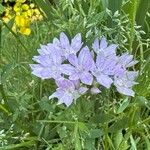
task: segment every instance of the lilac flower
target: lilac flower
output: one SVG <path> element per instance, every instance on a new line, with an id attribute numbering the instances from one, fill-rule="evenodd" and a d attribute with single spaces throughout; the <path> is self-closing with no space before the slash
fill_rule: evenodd
<path id="1" fill-rule="evenodd" d="M 106 40 L 106 38 L 103 38 L 100 40 L 96 38 L 92 46 L 92 47 L 96 54 L 100 54 L 102 51 L 106 57 L 107 56 L 116 55 L 116 51 L 117 45 L 116 44 L 112 44 L 108 46 L 108 44 Z"/>
<path id="2" fill-rule="evenodd" d="M 91 85 L 93 81 L 93 77 L 91 73 L 89 71 L 92 69 L 93 65 L 93 59 L 91 54 L 87 46 L 83 48 L 82 49 L 79 54 L 78 59 L 76 55 L 70 55 L 68 59 L 70 63 L 71 64 L 66 64 L 62 65 L 62 72 L 67 75 L 69 75 L 69 79 L 72 80 L 76 80 L 80 79 L 82 83 L 89 85 Z"/>
<path id="3" fill-rule="evenodd" d="M 33 60 L 37 62 L 37 64 L 31 64 L 32 74 L 33 74 L 43 79 L 47 79 L 52 78 L 54 79 L 58 87 L 54 93 L 48 99 L 58 98 L 58 105 L 63 103 L 67 106 L 70 106 L 74 101 L 82 95 L 89 91 L 93 94 L 97 94 L 101 92 L 97 86 L 99 84 L 106 88 L 110 88 L 113 82 L 116 87 L 117 91 L 122 94 L 129 96 L 134 96 L 135 92 L 131 89 L 137 83 L 134 81 L 138 74 L 138 72 L 132 71 L 128 71 L 128 68 L 131 67 L 137 63 L 137 61 L 133 60 L 133 56 L 126 53 L 120 56 L 116 56 L 116 51 L 117 45 L 115 44 L 108 45 L 105 38 L 100 39 L 102 40 L 95 39 L 94 43 L 93 43 L 92 47 L 94 51 L 91 52 L 87 46 L 82 48 L 82 42 L 80 33 L 76 34 L 74 38 L 70 42 L 66 34 L 62 32 L 59 39 L 54 38 L 52 43 L 48 43 L 47 45 L 41 45 L 40 49 L 38 49 L 39 56 L 34 56 Z"/>
<path id="4" fill-rule="evenodd" d="M 139 62 L 134 60 L 133 59 L 133 55 L 128 55 L 130 54 L 126 53 L 124 54 L 119 57 L 118 58 L 118 63 L 122 65 L 123 68 L 126 68 L 131 67 Z"/>
<path id="5" fill-rule="evenodd" d="M 92 87 L 90 90 L 91 94 L 97 94 L 101 92 L 97 87 Z"/>
<path id="6" fill-rule="evenodd" d="M 110 57 L 109 59 L 105 57 L 103 53 L 99 54 L 101 55 L 97 55 L 95 66 L 93 70 L 92 69 L 92 73 L 96 78 L 98 83 L 102 85 L 107 88 L 111 88 L 110 87 L 113 82 L 112 78 L 110 76 L 114 75 L 115 71 L 114 68 L 115 70 L 116 61 L 116 57 L 114 56 Z"/>
<path id="7" fill-rule="evenodd" d="M 134 79 L 137 77 L 138 73 L 139 72 L 131 71 L 126 71 L 126 74 L 122 77 L 115 77 L 114 80 L 114 84 L 116 87 L 118 92 L 125 95 L 130 96 L 134 96 L 135 93 L 134 92 L 132 89 L 132 86 L 138 83 L 134 82 Z"/>
<path id="8" fill-rule="evenodd" d="M 67 79 L 62 79 L 64 78 L 57 80 L 56 83 L 58 87 L 56 90 L 56 92 L 55 92 L 48 98 L 51 99 L 55 97 L 58 98 L 58 104 L 62 104 L 63 102 L 66 106 L 70 106 L 73 101 L 80 97 L 80 94 L 84 94 L 85 93 L 87 89 L 83 87 L 80 87 L 79 90 L 75 89 L 75 86 L 73 82 Z M 82 89 L 82 93 L 81 91 Z"/>
<path id="9" fill-rule="evenodd" d="M 40 55 L 47 55 L 51 54 L 51 47 L 47 45 L 40 45 L 40 49 L 37 50 Z"/>
<path id="10" fill-rule="evenodd" d="M 71 40 L 71 44 L 68 38 L 65 34 L 65 33 L 62 32 L 60 35 L 60 44 L 63 52 L 63 56 L 67 59 L 68 58 L 70 54 L 76 54 L 81 48 L 83 43 L 82 42 L 81 38 L 81 34 L 79 33 L 75 35 L 75 37 Z"/>
<path id="11" fill-rule="evenodd" d="M 33 74 L 43 79 L 47 79 L 52 78 L 57 79 L 61 77 L 61 67 L 62 59 L 59 53 L 59 52 L 53 50 L 51 54 L 47 55 L 43 55 L 35 56 L 34 55 L 33 60 L 40 64 L 31 64 L 30 66 L 32 70 L 32 74 Z"/>
<path id="12" fill-rule="evenodd" d="M 115 73 L 115 76 L 121 77 L 122 75 L 123 77 L 126 72 L 127 68 L 131 67 L 139 62 L 134 60 L 133 59 L 133 55 L 130 55 L 126 53 L 116 58 L 118 59 L 116 65 L 114 69 Z"/>

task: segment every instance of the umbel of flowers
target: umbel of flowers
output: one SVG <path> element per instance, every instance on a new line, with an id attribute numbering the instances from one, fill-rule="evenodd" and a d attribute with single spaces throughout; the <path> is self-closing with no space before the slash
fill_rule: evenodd
<path id="1" fill-rule="evenodd" d="M 31 64 L 32 74 L 33 74 L 42 79 L 48 79 L 53 78 L 55 81 L 58 88 L 56 90 L 49 98 L 50 99 L 54 98 L 58 98 L 58 104 L 64 103 L 67 107 L 74 102 L 78 98 L 82 95 L 89 91 L 93 94 L 97 94 L 101 92 L 100 90 L 100 86 L 109 89 L 113 84 L 119 93 L 129 96 L 134 96 L 134 92 L 131 88 L 137 83 L 134 81 L 138 74 L 138 72 L 134 71 L 129 71 L 128 68 L 131 67 L 137 63 L 137 61 L 133 60 L 133 56 L 126 53 L 120 55 L 116 55 L 117 44 L 112 44 L 108 45 L 105 36 L 100 40 L 96 38 L 92 45 L 92 49 L 90 51 L 88 47 L 84 45 L 81 38 L 81 34 L 79 33 L 70 41 L 66 35 L 62 32 L 59 39 L 55 38 L 54 37 L 53 42 L 46 45 L 41 45 L 41 47 L 38 51 L 39 55 L 32 58 L 39 64 Z"/>

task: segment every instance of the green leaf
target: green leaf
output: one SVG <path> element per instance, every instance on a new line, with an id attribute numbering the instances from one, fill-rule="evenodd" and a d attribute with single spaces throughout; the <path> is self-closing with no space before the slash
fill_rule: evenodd
<path id="1" fill-rule="evenodd" d="M 8 64 L 3 67 L 2 73 L 1 71 L 1 76 L 0 83 L 3 84 L 6 82 L 6 81 L 10 76 L 12 72 L 15 67 L 16 66 L 12 63 Z"/>
<path id="2" fill-rule="evenodd" d="M 131 54 L 132 52 L 132 48 L 135 36 L 135 28 L 134 30 L 136 15 L 137 9 L 139 2 L 139 0 L 131 0 L 127 2 L 126 5 L 124 5 L 123 9 L 125 13 L 129 15 L 129 17 L 131 24 L 131 28 L 129 42 L 129 49 Z"/>
<path id="3" fill-rule="evenodd" d="M 5 11 L 5 7 L 1 4 L 0 5 L 0 14 L 1 14 Z"/>
<path id="4" fill-rule="evenodd" d="M 40 7 L 45 14 L 46 14 L 46 16 L 49 20 L 50 22 L 52 19 L 52 13 L 51 15 L 52 8 L 50 7 L 52 7 L 50 2 L 48 1 L 50 0 L 34 0 L 34 1 L 39 7 L 39 9 Z"/>
<path id="5" fill-rule="evenodd" d="M 137 150 L 137 149 L 136 145 L 135 140 L 134 140 L 132 135 L 130 135 L 130 140 L 132 147 L 133 150 Z"/>
<path id="6" fill-rule="evenodd" d="M 120 11 L 121 10 L 122 2 L 122 0 L 108 0 L 108 9 L 112 11 L 113 15 L 117 10 Z"/>
<path id="7" fill-rule="evenodd" d="M 128 125 L 130 118 L 125 116 L 126 117 L 124 117 L 121 119 L 117 120 L 114 124 L 109 127 L 109 131 L 112 133 L 115 133 L 119 130 L 125 129 L 129 126 Z"/>
<path id="8" fill-rule="evenodd" d="M 148 11 L 149 6 L 150 8 L 150 4 L 149 0 L 140 0 L 138 9 L 136 15 L 136 21 L 137 25 L 143 26 L 145 21 L 146 14 Z"/>
<path id="9" fill-rule="evenodd" d="M 122 130 L 118 130 L 114 135 L 114 140 L 115 148 L 118 149 L 123 139 Z"/>
<path id="10" fill-rule="evenodd" d="M 12 20 L 11 18 L 7 24 L 9 28 L 9 29 L 8 29 L 5 25 L 4 28 L 2 30 L 3 34 L 5 34 L 5 35 L 11 32 L 9 31 L 11 30 L 8 30 L 12 28 L 14 23 L 14 18 L 12 18 Z"/>
<path id="11" fill-rule="evenodd" d="M 142 107 L 142 106 L 147 107 L 150 111 L 150 101 L 148 101 L 145 97 L 141 96 L 137 96 L 136 98 L 136 102 Z"/>
<path id="12" fill-rule="evenodd" d="M 90 122 L 95 123 L 103 123 L 101 124 L 108 122 L 109 122 L 115 117 L 111 114 L 99 113 L 101 114 L 98 114 L 91 118 Z"/>
<path id="13" fill-rule="evenodd" d="M 85 123 L 79 122 L 78 124 L 79 130 L 86 132 L 90 131 L 89 130 L 87 126 L 86 127 Z"/>
<path id="14" fill-rule="evenodd" d="M 90 130 L 90 131 L 88 135 L 88 138 L 93 139 L 101 137 L 103 135 L 103 131 L 100 129 L 94 129 Z"/>
<path id="15" fill-rule="evenodd" d="M 75 150 L 82 150 L 81 145 L 80 138 L 78 130 L 78 122 L 75 123 L 74 134 L 74 138 L 75 142 L 74 140 L 75 146 Z"/>
<path id="16" fill-rule="evenodd" d="M 48 112 L 52 112 L 53 110 L 52 104 L 51 106 L 49 103 L 49 101 L 47 97 L 43 97 L 39 102 L 40 107 L 43 111 L 44 110 Z"/>
<path id="17" fill-rule="evenodd" d="M 128 106 L 130 102 L 128 98 L 126 98 L 122 103 L 118 109 L 117 112 L 117 114 L 122 113 Z"/>

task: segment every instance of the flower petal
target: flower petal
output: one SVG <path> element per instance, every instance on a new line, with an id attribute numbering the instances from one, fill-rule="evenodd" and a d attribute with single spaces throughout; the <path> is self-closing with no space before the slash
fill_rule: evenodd
<path id="1" fill-rule="evenodd" d="M 62 104 L 63 102 L 68 108 L 70 106 L 73 101 L 73 96 L 70 94 L 66 93 L 59 99 L 58 104 Z"/>
<path id="2" fill-rule="evenodd" d="M 133 55 L 129 55 L 128 53 L 125 53 L 119 57 L 119 63 L 120 63 L 124 66 L 128 65 L 132 60 L 133 59 Z"/>
<path id="3" fill-rule="evenodd" d="M 66 92 L 63 90 L 57 89 L 56 93 L 55 91 L 50 97 L 49 95 L 49 99 L 56 98 L 54 97 L 58 98 L 58 105 L 63 103 L 67 106 L 69 106 L 73 101 L 73 96 L 67 92 Z"/>
<path id="4" fill-rule="evenodd" d="M 34 74 L 34 75 L 43 79 L 47 79 L 53 77 L 51 76 L 51 72 L 50 68 L 46 67 L 41 66 L 43 65 L 35 64 L 31 64 L 30 66 L 32 70 L 32 74 Z"/>
<path id="5" fill-rule="evenodd" d="M 138 76 L 138 71 L 129 71 L 125 72 L 127 73 L 127 78 L 132 81 Z"/>
<path id="6" fill-rule="evenodd" d="M 74 73 L 70 75 L 69 78 L 71 80 L 78 80 L 79 78 L 79 74 L 78 73 Z"/>
<path id="7" fill-rule="evenodd" d="M 104 52 L 105 56 L 116 55 L 116 49 L 118 45 L 114 44 L 109 45 L 107 48 L 106 48 Z"/>
<path id="8" fill-rule="evenodd" d="M 48 45 L 40 45 L 40 49 L 37 50 L 40 55 L 47 55 L 51 54 L 51 44 L 49 42 L 50 46 Z"/>
<path id="9" fill-rule="evenodd" d="M 80 79 L 82 83 L 89 85 L 91 85 L 93 81 L 93 76 L 88 72 L 84 72 L 80 75 Z"/>
<path id="10" fill-rule="evenodd" d="M 63 31 L 62 33 L 61 31 L 60 36 L 60 41 L 62 48 L 68 48 L 70 45 L 69 39 L 68 38 Z"/>
<path id="11" fill-rule="evenodd" d="M 87 46 L 83 48 L 80 52 L 78 57 L 79 65 L 81 65 L 85 70 L 90 71 L 88 70 L 92 69 L 94 61 L 93 60 L 91 52 L 90 52 L 88 47 Z"/>
<path id="12" fill-rule="evenodd" d="M 61 78 L 58 80 L 56 80 L 56 83 L 59 88 L 64 90 L 71 89 L 69 90 L 74 90 L 75 88 L 75 86 L 73 82 L 67 79 Z"/>
<path id="13" fill-rule="evenodd" d="M 105 37 L 103 37 L 100 42 L 100 49 L 105 49 L 107 46 L 107 42 Z"/>
<path id="14" fill-rule="evenodd" d="M 96 78 L 98 82 L 102 85 L 107 88 L 111 88 L 110 87 L 113 82 L 113 81 L 109 76 L 105 75 L 99 75 L 101 76 L 97 76 Z"/>
<path id="15" fill-rule="evenodd" d="M 56 92 L 54 92 L 51 96 L 50 94 L 49 99 L 55 98 L 55 97 L 59 99 L 64 95 L 64 91 L 62 90 L 57 89 Z"/>
<path id="16" fill-rule="evenodd" d="M 80 94 L 85 94 L 87 92 L 88 88 L 86 87 L 80 87 L 78 90 Z"/>
<path id="17" fill-rule="evenodd" d="M 47 66 L 51 66 L 52 64 L 52 57 L 51 59 L 50 55 L 40 55 L 38 56 L 34 56 L 32 59 L 38 63 L 39 63 L 44 66 L 46 67 Z"/>
<path id="18" fill-rule="evenodd" d="M 81 33 L 76 34 L 75 36 L 71 41 L 71 46 L 74 50 L 75 51 L 77 52 L 81 49 L 82 45 L 81 37 Z"/>
<path id="19" fill-rule="evenodd" d="M 105 58 L 104 54 L 102 53 L 98 55 L 97 54 L 96 61 L 96 65 L 98 68 L 102 68 L 104 64 L 106 59 Z"/>
<path id="20" fill-rule="evenodd" d="M 100 49 L 99 44 L 99 39 L 97 37 L 94 41 L 94 43 L 92 45 L 93 50 L 97 53 L 99 50 Z"/>
<path id="21" fill-rule="evenodd" d="M 62 73 L 67 75 L 71 75 L 75 73 L 75 68 L 69 64 L 64 64 L 62 65 L 61 66 L 61 71 Z"/>
<path id="22" fill-rule="evenodd" d="M 138 61 L 132 61 L 125 66 L 127 67 L 131 67 L 138 63 Z"/>
<path id="23" fill-rule="evenodd" d="M 78 65 L 78 59 L 76 55 L 72 54 L 70 54 L 68 58 L 68 60 L 72 65 L 77 67 Z"/>
<path id="24" fill-rule="evenodd" d="M 135 93 L 132 89 L 124 87 L 119 87 L 118 85 L 117 90 L 118 92 L 125 95 L 134 97 Z"/>
<path id="25" fill-rule="evenodd" d="M 97 94 L 101 92 L 97 87 L 93 87 L 90 89 L 91 93 L 92 94 Z"/>

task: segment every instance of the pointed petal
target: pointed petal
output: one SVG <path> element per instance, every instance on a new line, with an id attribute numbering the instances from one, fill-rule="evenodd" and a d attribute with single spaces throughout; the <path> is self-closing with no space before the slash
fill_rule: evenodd
<path id="1" fill-rule="evenodd" d="M 80 87 L 78 91 L 79 91 L 80 94 L 85 94 L 88 90 L 88 88 L 86 87 Z"/>
<path id="2" fill-rule="evenodd" d="M 93 87 L 90 89 L 91 93 L 92 94 L 97 94 L 101 92 L 97 87 Z"/>
<path id="3" fill-rule="evenodd" d="M 96 65 L 98 68 L 102 68 L 103 64 L 104 66 L 105 61 L 105 57 L 103 53 L 102 53 L 98 55 L 97 54 L 96 61 Z"/>
<path id="4" fill-rule="evenodd" d="M 71 80 L 71 82 L 73 82 L 76 89 L 78 89 L 80 86 L 80 81 L 78 80 Z"/>
<path id="5" fill-rule="evenodd" d="M 42 65 L 36 64 L 31 64 L 30 66 L 32 70 L 32 74 L 34 74 L 34 75 L 43 79 L 47 79 L 52 77 L 51 74 L 51 70 L 49 68 L 41 66 Z"/>
<path id="6" fill-rule="evenodd" d="M 87 48 L 87 46 L 83 48 L 80 52 L 78 57 L 79 65 L 81 65 L 85 70 L 90 71 L 88 70 L 92 69 L 94 61 L 92 57 L 91 51 L 90 53 L 88 46 Z"/>
<path id="7" fill-rule="evenodd" d="M 51 66 L 52 64 L 52 57 L 51 59 L 50 55 L 40 55 L 38 56 L 34 56 L 32 59 L 38 63 L 42 64 L 41 65 L 46 67 L 47 66 Z"/>
<path id="8" fill-rule="evenodd" d="M 127 71 L 127 78 L 132 81 L 135 80 L 135 79 L 138 75 L 138 71 Z"/>
<path id="9" fill-rule="evenodd" d="M 105 37 L 103 37 L 100 42 L 100 49 L 105 49 L 107 46 L 107 42 Z"/>
<path id="10" fill-rule="evenodd" d="M 45 45 L 40 45 L 40 49 L 37 50 L 40 55 L 47 55 L 51 54 L 51 50 L 49 46 Z"/>
<path id="11" fill-rule="evenodd" d="M 69 64 L 64 64 L 62 65 L 61 66 L 61 71 L 62 73 L 67 75 L 71 75 L 75 73 L 75 68 Z"/>
<path id="12" fill-rule="evenodd" d="M 66 93 L 63 95 L 64 96 L 60 98 L 58 102 L 58 104 L 64 103 L 67 107 L 69 107 L 73 101 L 73 96 L 70 94 Z"/>
<path id="13" fill-rule="evenodd" d="M 120 93 L 125 95 L 134 97 L 135 94 L 133 90 L 129 88 L 123 87 L 117 87 L 117 91 Z"/>
<path id="14" fill-rule="evenodd" d="M 119 57 L 119 62 L 124 66 L 128 65 L 132 60 L 133 59 L 133 55 L 130 55 L 126 53 L 124 54 Z"/>
<path id="15" fill-rule="evenodd" d="M 79 78 L 79 74 L 75 73 L 74 73 L 70 75 L 69 78 L 71 80 L 78 80 Z"/>
<path id="16" fill-rule="evenodd" d="M 82 45 L 81 37 L 81 33 L 76 34 L 75 36 L 71 41 L 71 47 L 75 50 L 73 51 L 77 52 L 81 49 Z"/>
<path id="17" fill-rule="evenodd" d="M 62 78 L 58 80 L 56 80 L 57 87 L 58 86 L 60 88 L 64 90 L 68 89 L 73 90 L 75 89 L 75 87 L 74 83 L 67 79 Z"/>
<path id="18" fill-rule="evenodd" d="M 117 45 L 116 44 L 112 44 L 108 46 L 104 51 L 105 56 L 116 55 L 116 51 Z"/>
<path id="19" fill-rule="evenodd" d="M 49 99 L 55 98 L 55 97 L 59 99 L 60 98 L 64 95 L 64 91 L 62 90 L 57 89 L 56 92 L 54 92 L 51 96 L 50 94 Z"/>
<path id="20" fill-rule="evenodd" d="M 64 34 L 66 33 L 61 32 L 60 35 L 60 41 L 62 48 L 68 48 L 70 44 L 68 37 Z"/>
<path id="21" fill-rule="evenodd" d="M 89 72 L 85 72 L 81 74 L 80 77 L 81 82 L 88 85 L 91 85 L 93 81 L 93 77 Z"/>
<path id="22" fill-rule="evenodd" d="M 138 63 L 138 61 L 132 61 L 125 66 L 127 67 L 131 67 Z"/>
<path id="23" fill-rule="evenodd" d="M 62 62 L 61 52 L 54 50 L 53 51 L 51 55 L 52 59 L 54 63 L 55 64 L 60 65 Z"/>
<path id="24" fill-rule="evenodd" d="M 53 39 L 53 44 L 60 44 L 60 41 L 56 38 Z"/>
<path id="25" fill-rule="evenodd" d="M 99 43 L 99 39 L 97 37 L 94 41 L 94 43 L 92 45 L 93 50 L 97 53 L 100 48 Z"/>
<path id="26" fill-rule="evenodd" d="M 72 65 L 77 67 L 78 65 L 78 59 L 76 55 L 72 54 L 70 54 L 68 58 L 68 60 Z"/>
<path id="27" fill-rule="evenodd" d="M 96 77 L 98 82 L 102 85 L 107 88 L 111 88 L 110 87 L 113 82 L 113 81 L 109 76 L 105 75 L 101 75 Z"/>

